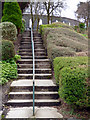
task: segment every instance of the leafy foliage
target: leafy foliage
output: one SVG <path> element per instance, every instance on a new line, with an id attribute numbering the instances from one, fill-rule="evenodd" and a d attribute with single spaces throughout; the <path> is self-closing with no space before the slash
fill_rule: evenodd
<path id="1" fill-rule="evenodd" d="M 17 38 L 17 29 L 15 25 L 13 23 L 9 22 L 3 22 L 1 23 L 0 24 L 0 28 L 2 32 L 2 39 L 7 39 L 11 41 L 15 41 Z"/>
<path id="2" fill-rule="evenodd" d="M 17 78 L 17 66 L 16 62 L 12 59 L 8 59 L 10 60 L 0 62 L 1 69 L 0 70 L 1 77 L 0 80 L 0 84 L 2 85 L 6 83 L 11 79 L 13 79 Z"/>
<path id="3" fill-rule="evenodd" d="M 21 59 L 21 56 L 16 54 L 14 57 L 14 59 L 16 62 Z"/>
<path id="4" fill-rule="evenodd" d="M 6 60 L 14 57 L 15 56 L 15 52 L 13 43 L 12 42 L 7 40 L 3 40 L 2 43 L 2 45 L 0 47 L 2 47 L 2 60 Z"/>

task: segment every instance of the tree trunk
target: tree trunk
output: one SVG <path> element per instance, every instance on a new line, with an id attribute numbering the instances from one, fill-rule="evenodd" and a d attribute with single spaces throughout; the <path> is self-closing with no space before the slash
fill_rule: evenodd
<path id="1" fill-rule="evenodd" d="M 39 26 L 39 22 L 40 20 L 38 16 L 37 21 L 37 32 L 38 30 Z"/>
<path id="2" fill-rule="evenodd" d="M 20 32 L 20 28 L 17 28 L 17 32 L 18 32 L 17 36 L 18 36 Z"/>
<path id="3" fill-rule="evenodd" d="M 48 20 L 47 21 L 49 25 L 50 17 L 49 13 L 47 17 Z"/>

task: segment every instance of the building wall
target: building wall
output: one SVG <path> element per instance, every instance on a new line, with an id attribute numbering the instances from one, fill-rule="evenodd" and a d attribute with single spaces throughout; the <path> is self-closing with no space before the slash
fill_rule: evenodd
<path id="1" fill-rule="evenodd" d="M 55 21 L 66 23 L 66 24 L 74 26 L 79 24 L 79 21 L 73 19 L 62 17 L 58 17 L 52 16 L 52 22 L 57 22 Z M 26 28 L 29 28 L 29 22 L 31 18 L 31 15 L 29 14 L 23 14 L 23 19 L 25 19 L 26 23 Z M 42 24 L 48 24 L 47 20 L 47 16 L 44 15 L 39 17 L 42 21 Z M 37 22 L 36 20 L 33 28 L 34 29 L 38 28 L 37 27 Z M 34 17 L 35 17 L 35 16 L 34 15 Z"/>

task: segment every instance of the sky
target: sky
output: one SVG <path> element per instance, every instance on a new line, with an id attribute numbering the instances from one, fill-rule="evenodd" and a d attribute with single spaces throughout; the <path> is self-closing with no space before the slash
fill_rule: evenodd
<path id="1" fill-rule="evenodd" d="M 71 18 L 72 19 L 76 19 L 74 11 L 75 12 L 77 9 L 77 4 L 80 2 L 86 2 L 88 0 L 66 0 L 67 5 L 67 9 L 66 10 L 62 10 L 61 15 L 63 17 Z"/>

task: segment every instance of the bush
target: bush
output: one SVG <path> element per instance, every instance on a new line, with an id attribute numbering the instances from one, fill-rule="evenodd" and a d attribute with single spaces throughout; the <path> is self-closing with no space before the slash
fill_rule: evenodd
<path id="1" fill-rule="evenodd" d="M 23 23 L 22 22 L 21 33 L 21 34 L 25 31 L 25 27 Z"/>
<path id="2" fill-rule="evenodd" d="M 3 22 L 1 23 L 0 24 L 0 28 L 2 32 L 2 39 L 6 39 L 11 41 L 15 41 L 17 38 L 17 29 L 15 25 L 13 23 L 9 22 Z"/>
<path id="3" fill-rule="evenodd" d="M 48 44 L 47 47 L 48 58 L 52 61 L 54 60 L 54 58 L 62 56 L 72 56 L 76 53 L 73 51 L 68 47 L 59 47 L 55 45 L 51 44 Z"/>
<path id="4" fill-rule="evenodd" d="M 60 70 L 65 67 L 71 67 L 84 66 L 88 66 L 88 57 L 82 56 L 84 57 L 80 56 L 78 57 L 59 57 L 55 58 L 53 63 L 55 76 L 56 83 L 59 84 L 59 80 Z"/>
<path id="5" fill-rule="evenodd" d="M 23 18 L 22 20 L 22 25 L 21 32 L 22 34 L 25 30 L 25 26 L 26 22 Z"/>
<path id="6" fill-rule="evenodd" d="M 17 65 L 13 59 L 12 59 L 8 61 L 4 61 L 0 62 L 0 65 L 2 69 L 2 71 L 0 71 L 1 76 L 0 81 L 0 85 L 2 85 L 8 82 L 8 80 L 17 78 Z"/>
<path id="7" fill-rule="evenodd" d="M 90 80 L 88 80 L 90 76 L 88 73 L 88 57 L 59 57 L 55 58 L 53 63 L 54 65 L 54 71 L 56 83 L 59 85 L 59 94 L 60 98 L 61 98 L 66 102 L 69 104 L 78 106 L 83 107 L 88 107 L 90 105 L 88 99 L 89 101 L 89 91 L 90 87 L 88 81 Z"/>
<path id="8" fill-rule="evenodd" d="M 3 40 L 2 43 L 2 47 L 1 45 L 2 49 L 2 60 L 6 60 L 14 57 L 15 56 L 15 52 L 13 43 L 12 42 L 7 40 Z"/>
<path id="9" fill-rule="evenodd" d="M 84 23 L 80 23 L 79 26 L 80 28 L 85 29 L 85 24 Z"/>
<path id="10" fill-rule="evenodd" d="M 64 27 L 57 27 L 58 28 L 53 27 L 52 23 L 51 25 L 42 25 L 41 26 L 40 31 L 41 31 L 43 39 L 44 45 L 44 46 L 47 50 L 48 57 L 49 57 L 52 62 L 55 57 L 66 56 L 73 56 L 78 55 L 75 53 L 80 52 L 84 52 L 88 51 L 88 39 L 74 31 L 73 29 L 69 29 L 70 25 L 69 27 L 64 26 L 63 23 L 60 25 L 60 23 L 58 24 L 56 24 L 56 27 L 57 25 L 62 26 Z M 46 27 L 49 26 L 48 28 Z M 55 23 L 53 24 L 55 25 Z M 51 29 L 50 27 L 51 26 Z"/>
<path id="11" fill-rule="evenodd" d="M 73 27 L 68 25 L 61 22 L 56 22 L 58 23 L 55 23 L 43 25 L 40 26 L 40 30 L 39 30 L 41 34 L 42 34 L 42 33 L 45 27 L 46 28 L 62 28 L 60 27 L 65 28 L 67 28 L 73 30 Z"/>
<path id="12" fill-rule="evenodd" d="M 5 2 L 4 5 L 3 13 L 2 22 L 7 22 L 5 21 L 11 22 L 16 25 L 17 29 L 20 29 L 22 26 L 22 13 L 19 5 L 18 2 Z"/>
<path id="13" fill-rule="evenodd" d="M 59 86 L 60 84 L 59 90 L 59 94 L 61 98 L 65 100 L 68 104 L 74 105 L 82 107 L 88 107 L 90 106 L 88 102 L 89 102 L 88 99 L 89 101 L 88 91 L 89 93 L 88 89 L 88 85 L 86 79 L 87 81 L 87 70 L 84 68 L 77 68 L 79 67 L 75 68 L 73 68 L 67 67 L 69 68 L 65 67 L 67 68 L 63 68 L 60 73 L 60 80 L 59 84 L 60 82 Z"/>

